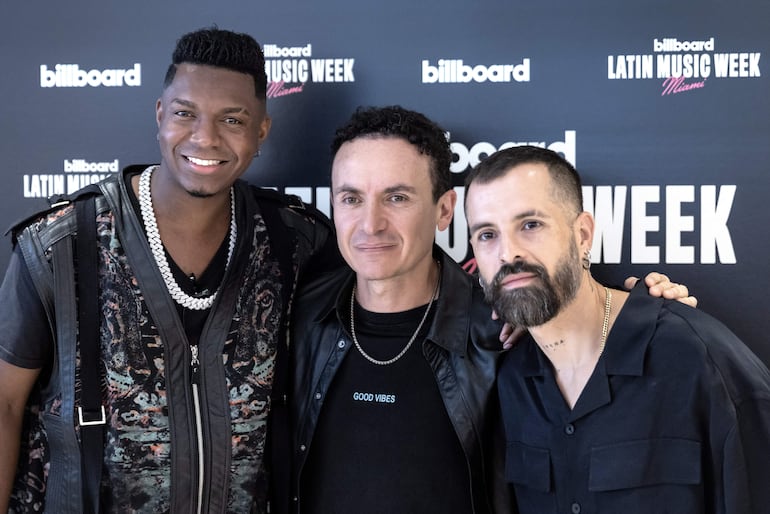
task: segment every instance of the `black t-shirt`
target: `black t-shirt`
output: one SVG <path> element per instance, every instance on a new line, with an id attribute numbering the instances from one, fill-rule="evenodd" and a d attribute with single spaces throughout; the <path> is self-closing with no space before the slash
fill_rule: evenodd
<path id="1" fill-rule="evenodd" d="M 311 514 L 348 513 L 419 513 L 466 514 L 472 511 L 467 464 L 458 439 L 444 406 L 434 375 L 422 352 L 422 345 L 432 318 L 432 312 L 409 351 L 394 363 L 383 366 L 371 363 L 354 347 L 350 349 L 331 385 L 323 406 L 302 479 L 301 488 L 303 511 Z M 427 305 L 403 313 L 385 314 L 366 312 L 356 305 L 356 335 L 365 352 L 377 360 L 386 360 L 399 354 L 417 327 Z"/>

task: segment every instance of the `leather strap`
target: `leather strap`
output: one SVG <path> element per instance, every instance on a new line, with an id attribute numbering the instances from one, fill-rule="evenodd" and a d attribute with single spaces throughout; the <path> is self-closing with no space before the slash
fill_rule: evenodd
<path id="1" fill-rule="evenodd" d="M 77 259 L 78 329 L 79 334 L 81 393 L 78 421 L 80 426 L 82 464 L 83 506 L 85 514 L 99 514 L 99 498 L 103 459 L 105 412 L 102 402 L 101 382 L 100 378 L 101 362 L 100 356 L 98 267 L 97 256 L 95 213 L 95 197 L 90 195 L 85 198 L 75 202 L 77 225 L 76 251 Z"/>

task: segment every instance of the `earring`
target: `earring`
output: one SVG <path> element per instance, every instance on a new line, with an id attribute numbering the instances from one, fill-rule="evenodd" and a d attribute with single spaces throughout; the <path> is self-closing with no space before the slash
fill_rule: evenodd
<path id="1" fill-rule="evenodd" d="M 254 157 L 259 157 L 261 154 L 261 149 L 258 149 L 254 155 Z"/>
<path id="2" fill-rule="evenodd" d="M 591 255 L 589 250 L 586 250 L 582 259 L 582 265 L 583 269 L 588 270 L 590 269 L 591 263 Z"/>

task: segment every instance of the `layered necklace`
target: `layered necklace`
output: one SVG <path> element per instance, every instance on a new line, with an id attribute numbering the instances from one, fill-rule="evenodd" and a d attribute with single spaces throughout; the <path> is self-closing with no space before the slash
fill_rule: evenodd
<path id="1" fill-rule="evenodd" d="M 612 298 L 611 293 L 609 288 L 604 287 L 605 291 L 605 298 L 604 315 L 601 338 L 600 342 L 599 351 L 599 356 L 601 356 L 604 350 L 607 336 L 608 332 Z"/>
<path id="2" fill-rule="evenodd" d="M 441 280 L 441 265 L 437 261 L 438 267 L 438 276 L 435 287 L 424 314 L 420 322 L 404 348 L 393 358 L 386 360 L 379 360 L 372 357 L 365 352 L 361 346 L 356 336 L 355 330 L 354 313 L 356 286 L 354 283 L 352 290 L 350 304 L 350 328 L 353 341 L 356 347 L 363 357 L 370 362 L 377 365 L 384 366 L 394 363 L 404 356 L 414 342 L 428 316 L 432 305 L 437 297 Z"/>
<path id="3" fill-rule="evenodd" d="M 184 308 L 195 310 L 206 310 L 212 306 L 217 294 L 218 290 L 206 297 L 194 297 L 185 293 L 177 283 L 171 271 L 161 239 L 153 207 L 150 189 L 151 177 L 157 166 L 151 166 L 141 173 L 139 184 L 139 199 L 140 207 L 148 242 L 157 265 L 171 298 Z M 237 228 L 235 218 L 235 207 L 234 188 L 230 187 L 230 224 L 227 263 L 228 267 L 234 251 L 237 236 Z"/>

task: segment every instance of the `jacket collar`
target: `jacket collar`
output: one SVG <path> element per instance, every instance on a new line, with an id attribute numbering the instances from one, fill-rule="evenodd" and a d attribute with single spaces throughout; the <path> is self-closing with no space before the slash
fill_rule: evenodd
<path id="1" fill-rule="evenodd" d="M 466 355 L 469 338 L 473 296 L 472 291 L 474 279 L 466 272 L 449 256 L 442 250 L 434 244 L 434 257 L 441 263 L 441 288 L 434 317 L 427 338 L 439 346 L 450 352 L 464 356 Z"/>
<path id="2" fill-rule="evenodd" d="M 319 306 L 318 313 L 313 322 L 320 323 L 336 313 L 336 317 L 343 327 L 347 324 L 343 322 L 350 307 L 350 294 L 355 278 L 355 274 L 346 263 L 328 279 L 329 288 L 329 294 L 324 295 L 324 300 Z"/>
<path id="3" fill-rule="evenodd" d="M 470 329 L 473 277 L 466 272 L 449 256 L 441 248 L 434 244 L 433 253 L 435 259 L 441 263 L 441 278 L 440 291 L 430 329 L 426 338 L 450 352 L 465 356 Z M 346 331 L 348 314 L 350 306 L 350 293 L 356 276 L 348 266 L 344 266 L 344 270 L 335 273 L 336 277 L 333 281 L 337 290 L 326 296 L 325 302 L 319 309 L 316 321 L 320 322 L 335 314 L 337 319 Z"/>

